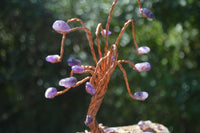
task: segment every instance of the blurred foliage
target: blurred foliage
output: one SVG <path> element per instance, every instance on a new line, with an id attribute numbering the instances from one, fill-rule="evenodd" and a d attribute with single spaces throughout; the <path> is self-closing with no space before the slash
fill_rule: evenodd
<path id="1" fill-rule="evenodd" d="M 85 93 L 84 84 L 71 90 L 67 93 L 52 100 L 48 100 L 44 98 L 45 89 L 51 86 L 58 87 L 58 83 L 59 79 L 69 76 L 70 69 L 67 65 L 66 60 L 71 56 L 82 60 L 83 64 L 94 65 L 86 37 L 83 31 L 78 31 L 67 35 L 64 59 L 62 63 L 52 64 L 45 62 L 45 57 L 49 54 L 55 54 L 59 52 L 61 36 L 52 30 L 51 26 L 54 21 L 58 19 L 66 20 L 75 17 L 82 19 L 91 31 L 94 38 L 97 24 L 101 23 L 105 26 L 112 0 L 101 0 L 97 1 L 93 0 L 41 0 L 1 0 L 0 5 L 0 93 L 1 100 L 0 117 L 0 132 L 7 133 L 37 133 L 44 132 L 55 133 L 83 131 L 86 129 L 84 122 L 90 100 L 90 96 Z M 148 120 L 164 124 L 169 128 L 171 132 L 180 133 L 196 133 L 200 132 L 199 124 L 200 110 L 199 98 L 200 88 L 200 38 L 199 34 L 200 30 L 200 1 L 194 0 L 176 0 L 172 1 L 160 0 L 155 0 L 141 1 L 144 7 L 152 10 L 157 18 L 153 21 L 140 17 L 136 0 L 124 0 L 118 2 L 114 10 L 110 30 L 113 32 L 109 39 L 110 45 L 114 42 L 125 22 L 129 19 L 134 19 L 137 41 L 140 46 L 147 45 L 152 49 L 149 55 L 137 56 L 131 35 L 131 27 L 128 28 L 121 39 L 118 49 L 119 53 L 119 59 L 124 59 L 129 60 L 135 63 L 145 61 L 151 62 L 152 70 L 146 73 L 140 73 L 133 71 L 129 65 L 124 65 L 127 72 L 130 86 L 133 92 L 141 90 L 148 91 L 150 95 L 146 101 L 142 102 L 132 100 L 128 94 L 121 70 L 118 67 L 111 77 L 108 90 L 97 117 L 98 121 L 108 126 L 114 126 L 134 124 L 141 120 Z M 82 79 L 85 75 L 77 75 L 77 79 Z M 77 22 L 69 26 L 78 26 Z"/>

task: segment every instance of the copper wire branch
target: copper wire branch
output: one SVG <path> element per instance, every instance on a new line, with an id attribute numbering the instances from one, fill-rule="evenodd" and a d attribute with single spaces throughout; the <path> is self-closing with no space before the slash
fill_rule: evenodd
<path id="1" fill-rule="evenodd" d="M 60 51 L 60 57 L 58 61 L 60 62 L 62 60 L 64 52 L 64 44 L 66 36 L 66 34 L 63 34 L 62 39 Z"/>
<path id="2" fill-rule="evenodd" d="M 133 96 L 133 94 L 131 92 L 128 81 L 126 71 L 125 70 L 120 63 L 117 64 L 121 70 L 123 74 L 126 85 L 129 95 L 134 99 L 135 99 Z"/>
<path id="3" fill-rule="evenodd" d="M 133 63 L 129 61 L 125 60 L 118 60 L 118 63 L 125 63 L 130 64 L 135 71 L 138 71 Z"/>
<path id="4" fill-rule="evenodd" d="M 138 0 L 139 8 L 140 10 L 141 8 L 141 4 L 140 0 Z"/>
<path id="5" fill-rule="evenodd" d="M 73 32 L 77 30 L 84 30 L 86 33 L 86 35 L 90 45 L 92 55 L 96 65 L 97 61 L 97 60 L 95 52 L 93 45 L 92 36 L 90 30 L 87 28 L 85 26 L 82 20 L 81 20 L 77 18 L 73 18 L 67 21 L 67 23 L 69 23 L 75 21 L 79 22 L 81 23 L 83 27 L 77 27 L 73 28 L 68 32 L 63 34 L 62 40 L 61 43 L 60 57 L 58 61 L 54 62 L 55 63 L 60 62 L 62 59 L 64 52 L 64 46 L 66 35 L 66 34 L 70 34 L 68 33 Z"/>
<path id="6" fill-rule="evenodd" d="M 99 40 L 99 30 L 100 28 L 101 32 L 103 32 L 103 28 L 101 23 L 100 22 L 97 26 L 95 34 L 96 34 L 96 40 L 98 49 L 99 57 L 100 59 L 102 56 L 102 54 Z"/>
<path id="7" fill-rule="evenodd" d="M 138 54 L 139 54 L 138 51 L 138 45 L 136 41 L 135 33 L 134 26 L 134 21 L 131 19 L 127 21 L 124 25 L 124 26 L 121 31 L 117 39 L 116 40 L 115 44 L 116 44 L 117 47 L 118 45 L 120 40 L 124 32 L 131 22 L 132 28 L 132 34 L 134 41 L 135 46 Z"/>
<path id="8" fill-rule="evenodd" d="M 78 86 L 82 84 L 91 78 L 90 76 L 89 76 L 85 78 L 80 81 L 77 82 L 73 87 L 73 88 Z M 57 92 L 56 96 L 63 94 L 70 90 L 72 87 L 65 87 L 67 88 L 62 91 Z"/>
<path id="9" fill-rule="evenodd" d="M 113 3 L 109 13 L 108 20 L 107 18 L 106 30 L 105 43 L 105 49 L 104 47 L 105 55 L 107 54 L 108 40 L 107 42 L 108 36 L 108 32 L 110 24 L 112 13 L 115 6 L 118 1 L 119 0 L 115 0 Z"/>
<path id="10" fill-rule="evenodd" d="M 79 72 L 81 73 L 76 72 L 76 74 L 77 74 L 90 73 L 92 76 L 94 73 L 94 71 L 90 70 L 84 70 L 84 72 Z M 73 76 L 75 72 L 72 70 L 70 74 L 70 78 L 71 77 Z"/>
<path id="11" fill-rule="evenodd" d="M 82 65 L 80 66 L 85 68 L 83 69 L 86 69 L 91 70 L 89 69 L 95 70 L 95 67 L 93 66 L 86 65 Z"/>

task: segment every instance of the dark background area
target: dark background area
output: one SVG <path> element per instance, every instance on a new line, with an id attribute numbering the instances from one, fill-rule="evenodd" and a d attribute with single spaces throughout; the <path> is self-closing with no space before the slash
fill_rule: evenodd
<path id="1" fill-rule="evenodd" d="M 83 31 L 77 31 L 69 34 L 66 41 L 64 58 L 62 63 L 55 64 L 51 64 L 45 61 L 46 56 L 52 54 L 59 54 L 61 35 L 56 33 L 52 28 L 53 21 L 60 19 L 67 21 L 68 19 L 76 17 L 82 19 L 91 32 L 95 42 L 95 30 L 98 23 L 102 23 L 105 28 L 105 26 L 112 0 L 59 0 L 1 0 L 0 3 L 0 108 L 0 132 L 3 133 L 71 133 L 88 129 L 84 124 L 85 119 L 91 96 L 85 92 L 85 84 L 72 89 L 65 94 L 50 100 L 44 97 L 45 90 L 52 85 L 60 90 L 64 89 L 58 86 L 58 81 L 63 78 L 68 77 L 71 69 L 67 65 L 66 61 L 70 56 L 81 60 L 83 65 L 94 65 L 87 39 Z M 118 49 L 119 55 L 119 59 L 129 60 L 135 63 L 147 61 L 151 63 L 152 68 L 150 72 L 140 73 L 136 72 L 128 65 L 124 65 L 132 92 L 143 90 L 149 92 L 149 98 L 143 102 L 132 100 L 128 94 L 122 73 L 118 67 L 112 75 L 105 98 L 97 116 L 97 121 L 107 126 L 118 126 L 135 124 L 141 120 L 150 120 L 153 122 L 161 123 L 168 127 L 171 132 L 178 133 L 200 133 L 200 103 L 200 63 L 199 59 L 200 55 L 200 1 L 196 0 L 175 0 L 171 1 L 161 0 L 150 0 L 142 1 L 142 6 L 151 10 L 157 18 L 153 21 L 140 17 L 138 5 L 136 0 L 119 0 L 113 12 L 110 29 L 113 33 L 109 37 L 109 44 L 113 44 L 125 22 L 129 19 L 134 19 L 135 23 L 135 29 L 138 45 L 142 46 L 146 45 L 151 48 L 151 52 L 146 55 L 138 56 L 135 51 L 131 34 L 131 27 L 128 28 L 122 37 Z M 77 79 L 82 79 L 86 75 L 76 75 Z M 77 22 L 69 25 L 72 27 L 79 26 Z M 103 47 L 103 38 L 101 38 L 102 44 Z"/>

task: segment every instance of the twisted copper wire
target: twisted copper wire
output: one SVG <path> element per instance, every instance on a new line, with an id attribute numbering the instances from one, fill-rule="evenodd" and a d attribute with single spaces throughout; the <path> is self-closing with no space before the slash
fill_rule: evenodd
<path id="1" fill-rule="evenodd" d="M 117 63 L 115 60 L 114 63 L 111 59 L 114 54 L 115 54 L 115 58 L 117 58 L 117 51 L 116 46 L 117 45 L 113 44 L 110 51 L 108 52 L 106 56 L 102 57 L 98 63 L 96 68 L 97 68 L 92 77 L 90 80 L 90 84 L 91 82 L 94 86 L 96 90 L 95 94 L 91 99 L 90 105 L 89 106 L 87 115 L 91 116 L 94 118 L 95 118 L 99 109 L 103 99 L 107 90 L 107 89 L 111 74 L 112 74 L 116 67 Z M 102 131 L 102 129 L 97 125 L 97 121 L 95 120 L 94 119 L 90 126 L 91 132 L 97 133 L 101 133 Z M 100 74 L 102 75 L 97 75 Z"/>
<path id="2" fill-rule="evenodd" d="M 134 99 L 135 99 L 132 93 L 131 92 L 128 81 L 126 71 L 125 70 L 119 62 L 118 64 L 117 64 L 123 73 L 124 78 L 127 88 L 129 95 Z"/>
<path id="3" fill-rule="evenodd" d="M 120 64 L 125 63 L 127 63 L 131 65 L 133 69 L 134 70 L 138 71 L 135 67 L 135 66 L 132 62 L 125 60 L 117 60 L 118 55 L 117 48 L 117 47 L 122 36 L 124 32 L 129 25 L 130 23 L 132 26 L 132 34 L 135 46 L 138 54 L 138 46 L 136 40 L 134 28 L 134 21 L 132 20 L 128 20 L 124 25 L 115 43 L 111 46 L 110 50 L 107 50 L 108 46 L 108 32 L 111 19 L 111 16 L 114 8 L 118 0 L 115 0 L 113 3 L 108 16 L 106 27 L 105 43 L 104 52 L 105 52 L 103 58 L 102 55 L 99 39 L 99 31 L 103 32 L 103 28 L 101 23 L 98 24 L 96 30 L 95 35 L 96 33 L 96 39 L 99 57 L 99 61 L 97 61 L 96 55 L 94 50 L 92 38 L 90 30 L 85 27 L 85 25 L 82 20 L 81 20 L 77 18 L 73 18 L 67 21 L 67 23 L 74 22 L 80 22 L 82 26 L 83 27 L 77 27 L 73 28 L 68 32 L 64 34 L 62 38 L 60 54 L 60 59 L 56 62 L 60 62 L 62 59 L 64 51 L 64 44 L 66 36 L 69 33 L 78 30 L 84 30 L 86 33 L 87 39 L 88 39 L 91 50 L 92 55 L 95 62 L 96 66 L 81 65 L 84 69 L 84 73 L 90 73 L 91 75 L 92 76 L 88 76 L 80 81 L 77 82 L 73 87 L 75 87 L 87 81 L 88 80 L 90 80 L 90 83 L 94 86 L 95 90 L 96 91 L 94 96 L 92 96 L 87 115 L 92 116 L 93 120 L 91 124 L 89 126 L 91 130 L 92 133 L 104 133 L 104 130 L 101 128 L 96 120 L 96 116 L 101 105 L 103 99 L 107 90 L 108 85 L 110 78 L 111 75 L 117 66 L 119 66 L 120 70 L 122 71 L 127 88 L 129 95 L 134 99 L 133 95 L 131 92 L 128 81 L 126 72 L 122 65 Z M 58 91 L 56 96 L 64 93 L 70 90 L 72 87 L 65 87 L 67 88 L 62 91 Z M 72 69 L 70 76 L 71 78 L 74 74 L 74 71 Z M 138 0 L 139 7 L 141 10 L 141 5 L 140 0 Z M 111 58 L 114 57 L 114 60 Z"/>
<path id="4" fill-rule="evenodd" d="M 93 43 L 91 33 L 89 29 L 85 27 L 77 27 L 72 29 L 71 28 L 70 32 L 67 33 L 69 33 L 77 30 L 84 30 L 87 34 L 87 38 L 89 41 L 90 46 L 92 55 L 96 65 L 97 61 L 97 60 L 95 52 L 93 45 Z"/>
<path id="5" fill-rule="evenodd" d="M 101 46 L 100 48 L 99 37 L 99 30 L 100 28 L 101 32 L 103 32 L 103 28 L 101 23 L 100 22 L 97 26 L 95 34 L 96 34 L 96 40 L 98 49 L 99 57 L 100 58 L 102 57 Z"/>
<path id="6" fill-rule="evenodd" d="M 79 81 L 72 87 L 76 87 L 82 84 L 91 78 L 90 76 L 89 76 L 85 78 L 80 81 Z M 71 89 L 71 87 L 64 87 L 67 88 L 62 91 L 57 92 L 56 95 L 57 96 L 65 93 Z"/>
<path id="7" fill-rule="evenodd" d="M 93 47 L 93 43 L 91 33 L 89 29 L 87 28 L 86 27 L 82 20 L 77 18 L 73 18 L 67 21 L 68 25 L 71 21 L 72 22 L 76 21 L 81 23 L 81 25 L 86 29 L 82 29 L 85 30 L 87 38 L 89 42 L 90 46 L 94 61 L 95 61 L 95 65 L 97 62 L 97 60 L 95 52 Z M 73 29 L 71 29 L 70 32 L 67 33 L 73 32 Z"/>
<path id="8" fill-rule="evenodd" d="M 140 0 L 138 0 L 139 8 L 140 10 L 141 8 L 141 4 Z"/>
<path id="9" fill-rule="evenodd" d="M 62 40 L 61 43 L 60 56 L 59 60 L 58 60 L 55 62 L 53 63 L 56 63 L 61 62 L 64 52 L 64 46 L 66 35 L 67 34 L 68 34 L 75 31 L 80 30 L 84 30 L 86 32 L 87 38 L 88 39 L 91 50 L 92 55 L 96 65 L 97 61 L 97 60 L 95 52 L 93 45 L 93 43 L 91 33 L 89 29 L 85 27 L 76 27 L 71 29 L 70 30 L 70 31 L 63 34 Z M 73 20 L 76 21 L 76 19 Z"/>
<path id="10" fill-rule="evenodd" d="M 62 60 L 64 52 L 64 46 L 66 35 L 67 34 L 63 34 L 62 39 L 60 51 L 60 57 L 58 61 L 60 62 Z"/>
<path id="11" fill-rule="evenodd" d="M 107 38 L 108 40 L 108 32 L 110 24 L 111 18 L 112 13 L 115 6 L 118 1 L 119 0 L 115 0 L 112 5 L 109 13 L 108 20 L 107 18 L 106 30 L 105 43 L 105 49 L 104 47 L 105 54 L 106 56 L 108 44 Z"/>
<path id="12" fill-rule="evenodd" d="M 118 63 L 125 63 L 130 64 L 135 71 L 138 71 L 133 63 L 129 61 L 125 60 L 118 60 Z"/>
<path id="13" fill-rule="evenodd" d="M 134 21 L 131 19 L 127 21 L 124 25 L 124 26 L 121 31 L 117 39 L 116 40 L 115 44 L 116 44 L 117 47 L 118 45 L 120 40 L 124 32 L 131 22 L 132 28 L 132 34 L 134 41 L 135 46 L 138 54 L 139 54 L 138 51 L 138 47 L 135 35 L 134 25 Z"/>

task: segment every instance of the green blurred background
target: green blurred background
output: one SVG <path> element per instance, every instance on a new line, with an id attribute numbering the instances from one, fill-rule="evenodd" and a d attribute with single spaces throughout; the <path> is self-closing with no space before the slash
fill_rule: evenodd
<path id="1" fill-rule="evenodd" d="M 87 39 L 83 31 L 77 31 L 69 34 L 66 41 L 64 58 L 62 63 L 55 64 L 51 64 L 45 61 L 46 56 L 52 54 L 59 54 L 61 35 L 52 30 L 52 25 L 54 21 L 59 19 L 67 21 L 69 19 L 75 17 L 82 19 L 86 25 L 91 31 L 95 42 L 95 32 L 97 24 L 101 23 L 105 26 L 109 10 L 113 0 L 13 0 L 0 0 L 0 96 L 1 100 L 0 107 L 0 133 L 72 133 L 88 129 L 84 124 L 85 119 L 91 96 L 85 92 L 84 84 L 76 88 L 71 89 L 68 93 L 50 100 L 44 98 L 44 91 L 51 86 L 57 87 L 59 91 L 64 88 L 58 86 L 58 81 L 63 78 L 68 77 L 71 69 L 67 65 L 66 61 L 70 56 L 81 60 L 83 65 L 94 65 Z M 98 122 L 102 123 L 107 126 L 118 126 L 134 124 L 141 120 L 150 120 L 153 122 L 161 123 L 168 127 L 171 132 L 178 133 L 200 133 L 200 113 L 200 63 L 199 59 L 200 55 L 200 0 L 175 0 L 171 1 L 163 0 L 141 0 L 143 7 L 150 9 L 155 15 L 156 19 L 152 21 L 145 18 L 140 17 L 137 2 L 136 0 L 119 0 L 114 10 L 110 29 L 113 33 L 109 37 L 109 44 L 113 44 L 125 22 L 129 19 L 134 19 L 135 23 L 135 30 L 138 44 L 141 46 L 147 45 L 151 48 L 151 52 L 146 55 L 138 56 L 135 51 L 131 34 L 131 27 L 128 28 L 122 37 L 118 48 L 119 58 L 129 60 L 135 63 L 140 62 L 147 61 L 151 63 L 152 67 L 151 71 L 144 73 L 140 73 L 133 71 L 129 65 L 124 64 L 127 74 L 132 92 L 141 90 L 149 92 L 149 98 L 143 102 L 132 100 L 128 94 L 122 72 L 117 68 L 112 75 L 107 92 L 102 105 L 97 116 Z M 82 79 L 85 75 L 76 75 L 77 79 Z M 78 22 L 70 25 L 71 27 L 79 26 Z M 103 47 L 103 38 L 101 38 L 102 46 Z"/>

